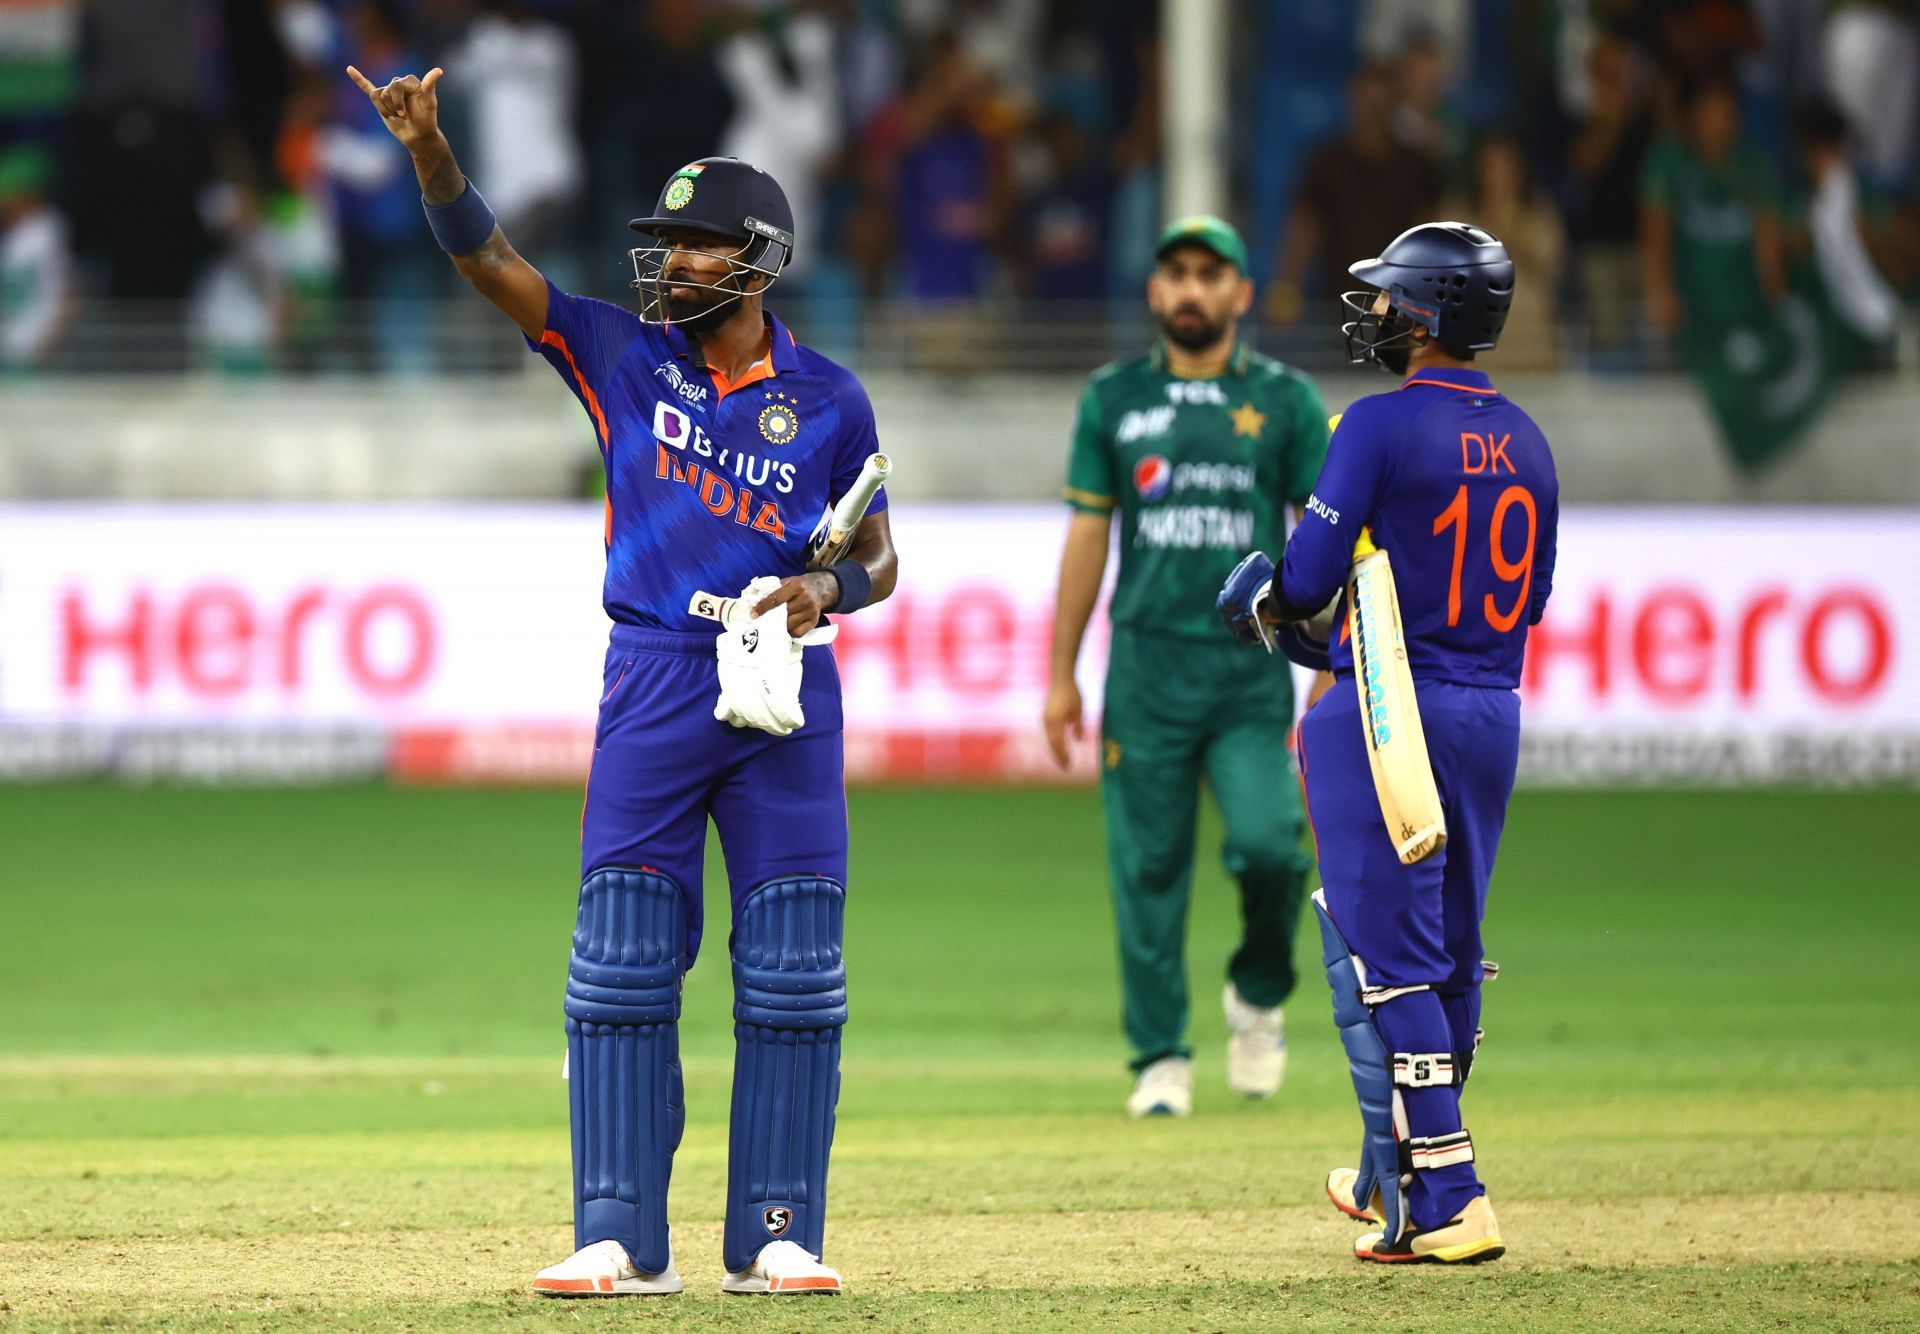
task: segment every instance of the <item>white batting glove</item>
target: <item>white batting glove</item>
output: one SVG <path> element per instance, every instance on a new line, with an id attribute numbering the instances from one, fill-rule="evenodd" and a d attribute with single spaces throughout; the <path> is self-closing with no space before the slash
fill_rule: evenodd
<path id="1" fill-rule="evenodd" d="M 716 637 L 720 694 L 714 710 L 715 719 L 739 728 L 752 727 L 783 737 L 803 726 L 805 719 L 799 697 L 803 674 L 803 647 L 831 642 L 838 630 L 833 625 L 819 626 L 797 641 L 787 632 L 785 607 L 776 607 L 764 615 L 747 618 L 737 612 L 728 619 L 736 623 Z M 780 579 L 763 576 L 749 583 L 735 602 L 735 607 L 746 610 L 779 586 Z"/>

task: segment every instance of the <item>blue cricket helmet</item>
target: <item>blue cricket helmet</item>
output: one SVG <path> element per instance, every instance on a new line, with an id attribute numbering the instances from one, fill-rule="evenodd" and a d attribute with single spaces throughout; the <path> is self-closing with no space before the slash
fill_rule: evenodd
<path id="1" fill-rule="evenodd" d="M 1372 288 L 1386 291 L 1394 313 L 1405 318 L 1400 330 L 1363 327 L 1373 292 L 1347 293 L 1342 300 L 1360 318 L 1346 327 L 1350 344 L 1361 349 L 1355 360 L 1379 360 L 1369 354 L 1398 332 L 1410 335 L 1411 326 L 1423 326 L 1442 348 L 1458 356 L 1494 349 L 1506 321 L 1514 289 L 1514 264 L 1504 245 L 1488 231 L 1464 222 L 1444 221 L 1418 225 L 1402 233 L 1375 258 L 1353 263 L 1348 272 Z M 1355 324 L 1373 337 L 1355 340 Z"/>

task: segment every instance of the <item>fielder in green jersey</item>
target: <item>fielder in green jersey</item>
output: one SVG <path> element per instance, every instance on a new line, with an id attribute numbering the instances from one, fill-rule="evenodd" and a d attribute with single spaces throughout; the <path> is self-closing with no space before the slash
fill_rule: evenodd
<path id="1" fill-rule="evenodd" d="M 1125 1025 L 1137 1078 L 1129 1112 L 1183 1115 L 1190 1111 L 1192 1074 L 1184 948 L 1200 786 L 1211 787 L 1227 826 L 1223 861 L 1239 887 L 1245 934 L 1227 967 L 1228 1082 L 1254 1097 L 1277 1092 L 1285 1069 L 1281 1007 L 1296 982 L 1291 957 L 1309 861 L 1302 851 L 1302 802 L 1287 743 L 1294 712 L 1290 668 L 1283 657 L 1240 653 L 1213 611 L 1214 595 L 1244 549 L 1283 547 L 1289 507 L 1304 507 L 1325 455 L 1328 433 L 1323 401 L 1310 379 L 1242 344 L 1236 326 L 1253 301 L 1243 242 L 1226 222 L 1205 216 L 1176 221 L 1162 236 L 1148 296 L 1165 338 L 1146 355 L 1094 373 L 1078 405 L 1065 496 L 1074 513 L 1062 561 L 1045 726 L 1054 757 L 1064 767 L 1082 730 L 1083 703 L 1073 675 L 1078 652 L 1102 582 L 1117 512 L 1119 561 L 1101 740 L 1102 788 L 1120 953 Z"/>

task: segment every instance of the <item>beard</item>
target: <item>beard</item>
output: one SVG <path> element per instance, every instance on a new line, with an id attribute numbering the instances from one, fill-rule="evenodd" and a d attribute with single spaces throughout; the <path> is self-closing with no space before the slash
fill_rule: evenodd
<path id="1" fill-rule="evenodd" d="M 1191 352 L 1199 352 L 1217 345 L 1227 336 L 1228 326 L 1226 321 L 1210 321 L 1196 306 L 1181 306 L 1159 319 L 1160 328 L 1167 339 L 1184 350 Z"/>
<path id="2" fill-rule="evenodd" d="M 1371 355 L 1375 361 L 1395 376 L 1405 376 L 1408 372 L 1412 347 L 1410 342 L 1402 340 L 1371 349 Z"/>
<path id="3" fill-rule="evenodd" d="M 687 289 L 683 295 L 670 290 L 676 278 L 684 280 L 685 274 L 670 276 L 664 280 L 665 288 L 664 309 L 669 322 L 690 333 L 710 333 L 726 321 L 736 310 L 742 294 L 736 291 L 718 291 L 697 287 Z"/>

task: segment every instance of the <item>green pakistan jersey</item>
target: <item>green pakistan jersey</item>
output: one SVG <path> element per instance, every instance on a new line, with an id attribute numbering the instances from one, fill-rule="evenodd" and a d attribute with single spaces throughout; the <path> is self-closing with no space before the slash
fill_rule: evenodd
<path id="1" fill-rule="evenodd" d="M 1239 559 L 1257 547 L 1278 559 L 1287 532 L 1288 507 L 1304 507 L 1323 462 L 1329 436 L 1321 395 L 1306 376 L 1243 345 L 1237 345 L 1224 375 L 1192 381 L 1171 374 L 1162 345 L 1143 357 L 1104 366 L 1091 377 L 1077 409 L 1064 498 L 1074 509 L 1096 513 L 1119 511 L 1119 568 L 1111 615 L 1116 627 L 1162 635 L 1223 641 L 1228 634 L 1213 610 L 1216 594 Z"/>

